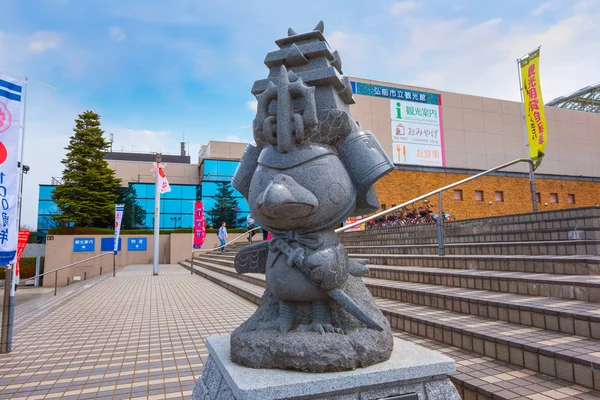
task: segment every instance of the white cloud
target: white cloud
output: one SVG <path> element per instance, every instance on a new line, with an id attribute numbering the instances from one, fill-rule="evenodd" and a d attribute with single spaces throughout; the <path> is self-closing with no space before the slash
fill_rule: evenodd
<path id="1" fill-rule="evenodd" d="M 418 9 L 422 5 L 418 2 L 414 1 L 402 1 L 400 2 L 396 2 L 391 4 L 389 8 L 390 14 L 394 16 L 402 15 Z"/>
<path id="2" fill-rule="evenodd" d="M 40 53 L 48 51 L 56 48 L 60 46 L 63 40 L 62 35 L 56 32 L 46 31 L 40 31 L 29 37 L 27 49 L 32 53 Z"/>
<path id="3" fill-rule="evenodd" d="M 544 90 L 544 97 L 547 101 L 598 81 L 597 72 L 600 68 L 600 58 L 588 49 L 597 47 L 597 39 L 600 35 L 600 26 L 594 22 L 600 20 L 600 3 L 593 0 L 581 0 L 568 9 L 562 10 L 561 18 L 551 23 L 535 20 L 525 24 L 519 20 L 505 20 L 496 18 L 476 23 L 465 18 L 442 20 L 435 20 L 420 18 L 410 15 L 402 26 L 380 24 L 385 30 L 376 36 L 357 25 L 354 31 L 334 31 L 327 37 L 331 47 L 340 51 L 345 73 L 349 75 L 455 92 L 505 99 L 519 100 L 516 59 L 541 45 L 541 77 Z M 404 40 L 382 41 L 380 37 L 398 37 L 400 34 Z"/>
<path id="4" fill-rule="evenodd" d="M 257 100 L 251 100 L 246 103 L 246 104 L 248 108 L 256 112 L 257 110 Z"/>
<path id="5" fill-rule="evenodd" d="M 226 137 L 226 141 L 231 142 L 242 142 L 241 138 L 239 136 L 235 135 L 229 135 Z"/>
<path id="6" fill-rule="evenodd" d="M 108 31 L 109 32 L 109 36 L 113 41 L 120 42 L 124 40 L 125 38 L 125 34 L 122 28 L 111 26 Z"/>
<path id="7" fill-rule="evenodd" d="M 535 16 L 539 16 L 543 14 L 545 12 L 552 7 L 552 5 L 551 1 L 549 1 L 544 3 L 539 6 L 533 11 L 533 15 Z"/>

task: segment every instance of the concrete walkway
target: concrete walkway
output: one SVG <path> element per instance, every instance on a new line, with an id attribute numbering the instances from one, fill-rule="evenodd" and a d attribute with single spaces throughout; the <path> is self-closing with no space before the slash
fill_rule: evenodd
<path id="1" fill-rule="evenodd" d="M 0 399 L 49 399 L 56 398 L 71 399 L 188 398 L 203 367 L 203 361 L 208 355 L 203 340 L 208 336 L 230 333 L 256 309 L 255 305 L 208 281 L 176 265 L 162 265 L 158 277 L 153 277 L 151 265 L 128 266 L 118 271 L 116 278 L 105 275 L 60 290 L 55 298 L 51 293 L 17 306 L 16 311 L 15 340 L 11 354 L 0 355 Z"/>

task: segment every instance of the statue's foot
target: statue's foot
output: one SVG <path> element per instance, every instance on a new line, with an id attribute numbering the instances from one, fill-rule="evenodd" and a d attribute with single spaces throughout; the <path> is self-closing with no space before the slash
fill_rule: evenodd
<path id="1" fill-rule="evenodd" d="M 341 328 L 337 328 L 327 323 L 322 323 L 314 322 L 309 325 L 299 325 L 296 330 L 300 332 L 316 332 L 322 334 L 329 333 L 333 333 L 344 334 L 344 332 Z"/>
<path id="2" fill-rule="evenodd" d="M 291 303 L 283 301 L 279 301 L 279 316 L 276 320 L 263 322 L 259 323 L 254 330 L 275 330 L 284 333 L 289 332 L 292 328 L 294 324 L 295 316 L 294 309 L 294 305 Z"/>
<path id="3" fill-rule="evenodd" d="M 344 334 L 343 329 L 332 326 L 330 322 L 330 310 L 329 306 L 328 301 L 320 301 L 313 303 L 312 309 L 313 307 L 313 314 L 312 323 L 309 325 L 300 325 L 297 329 L 298 331 L 307 332 L 313 331 L 321 334 L 328 333 L 335 333 Z"/>

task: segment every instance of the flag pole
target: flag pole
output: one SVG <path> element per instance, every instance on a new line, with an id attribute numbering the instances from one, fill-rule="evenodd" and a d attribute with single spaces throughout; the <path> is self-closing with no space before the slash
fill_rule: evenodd
<path id="1" fill-rule="evenodd" d="M 520 67 L 521 58 L 517 58 L 517 65 L 519 84 L 519 90 L 521 98 L 521 116 L 524 136 L 526 145 L 527 156 L 531 161 L 530 147 L 526 125 L 525 106 L 523 92 L 523 88 L 522 84 L 523 82 L 521 74 L 521 65 Z M 529 169 L 529 175 L 532 206 L 534 212 L 538 212 L 537 195 L 533 165 L 533 162 L 528 163 Z"/>
<path id="2" fill-rule="evenodd" d="M 162 158 L 161 153 L 156 153 L 156 160 L 155 183 L 155 205 L 154 220 L 153 253 L 153 275 L 157 277 L 159 270 L 159 241 L 160 219 L 160 175 L 159 166 L 161 162 Z"/>

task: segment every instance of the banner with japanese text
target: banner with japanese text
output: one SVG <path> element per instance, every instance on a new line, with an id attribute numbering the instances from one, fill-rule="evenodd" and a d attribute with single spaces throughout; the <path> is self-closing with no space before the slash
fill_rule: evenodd
<path id="1" fill-rule="evenodd" d="M 20 260 L 23 253 L 27 244 L 28 239 L 30 234 L 30 230 L 19 230 L 18 235 L 18 241 L 14 273 L 14 280 L 15 284 L 18 284 L 20 279 Z"/>
<path id="2" fill-rule="evenodd" d="M 21 107 L 23 87 L 23 82 L 0 73 L 0 211 L 1 215 L 0 226 L 0 265 L 6 265 L 14 261 L 16 255 L 18 238 L 18 181 L 19 175 L 18 160 L 19 134 L 21 126 Z"/>
<path id="3" fill-rule="evenodd" d="M 524 105 L 525 116 L 530 153 L 530 157 L 534 162 L 534 171 L 540 165 L 543 157 L 547 140 L 547 125 L 545 117 L 541 86 L 540 84 L 539 61 L 540 50 L 539 48 L 519 60 L 521 73 L 521 82 Z"/>
<path id="4" fill-rule="evenodd" d="M 118 250 L 119 236 L 121 228 L 122 220 L 124 209 L 124 204 L 116 204 L 115 207 L 115 216 L 114 239 L 114 243 L 113 250 L 115 255 L 117 254 Z"/>
<path id="5" fill-rule="evenodd" d="M 193 240 L 193 249 L 200 249 L 206 237 L 206 220 L 203 208 L 203 205 L 201 201 L 196 201 L 194 207 L 194 226 L 193 233 L 194 231 Z"/>
<path id="6" fill-rule="evenodd" d="M 158 173 L 158 178 L 159 190 L 161 194 L 168 192 L 172 191 L 171 190 L 170 186 L 163 169 L 166 166 L 163 164 L 158 164 L 154 161 L 153 166 L 154 166 L 152 170 L 156 173 Z"/>

